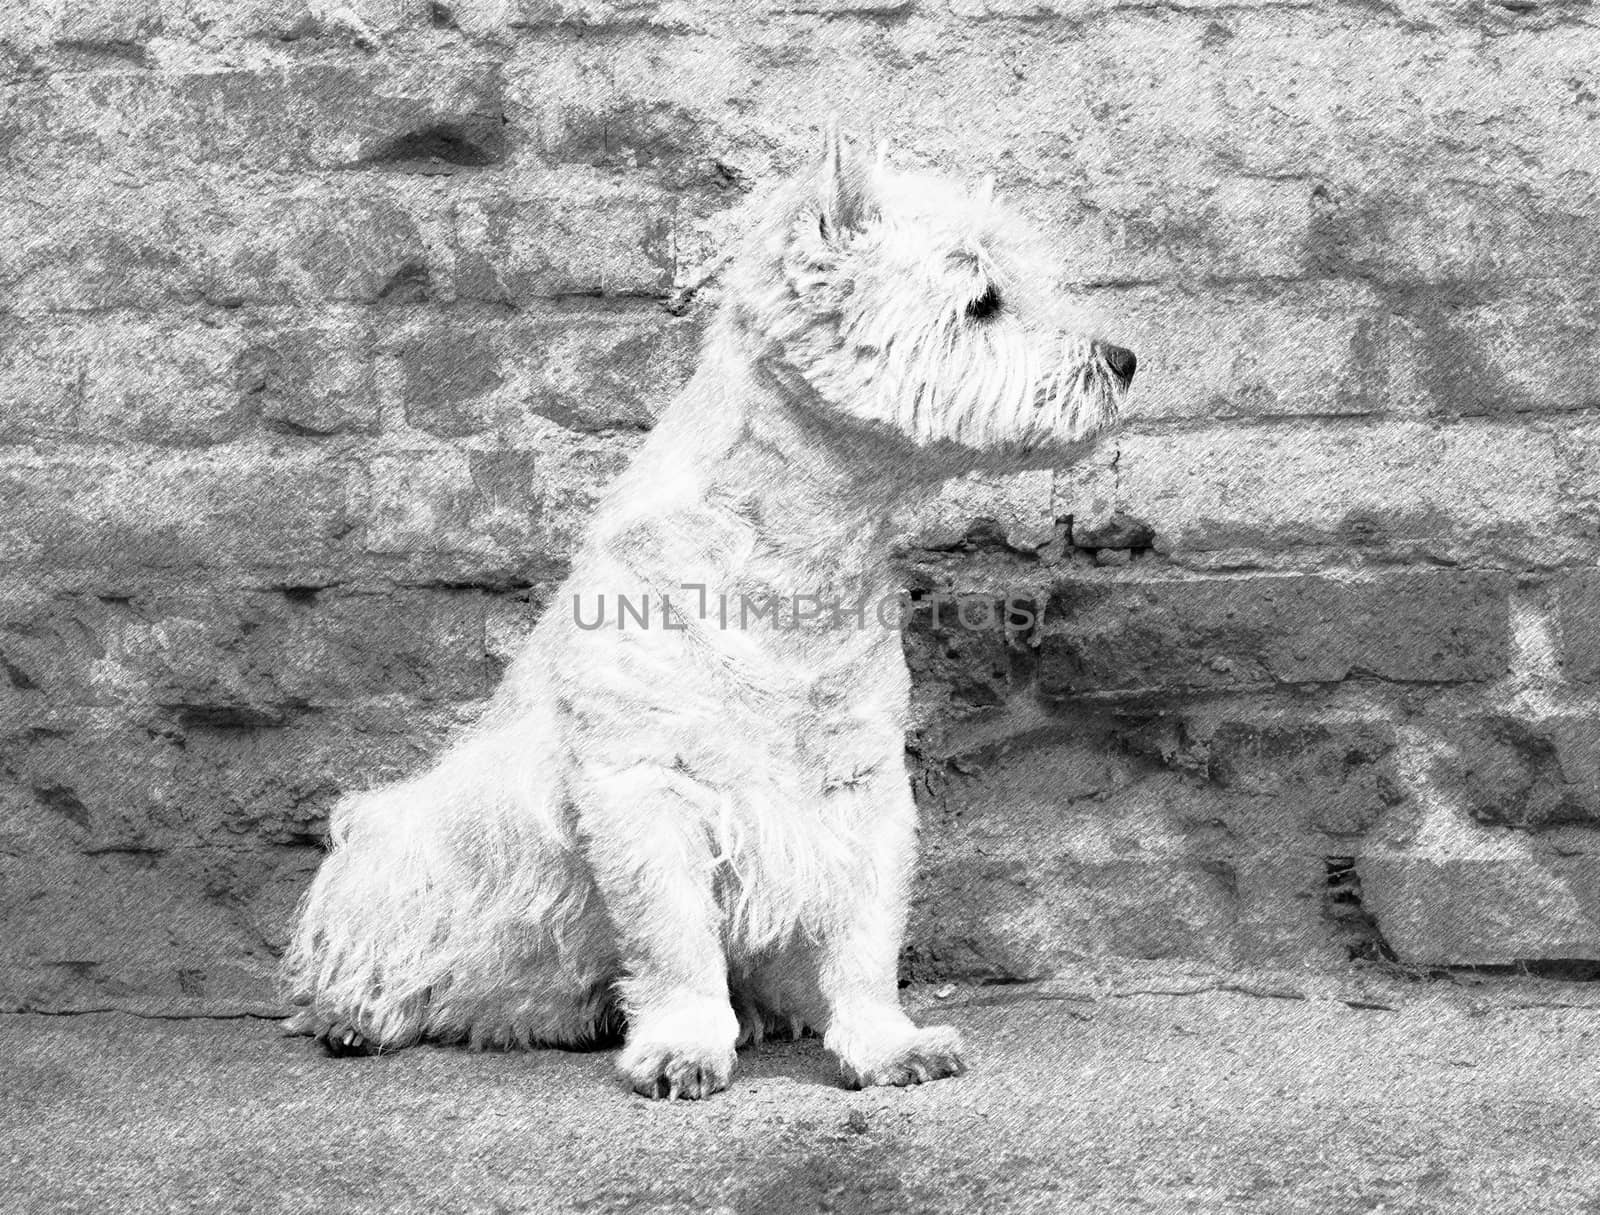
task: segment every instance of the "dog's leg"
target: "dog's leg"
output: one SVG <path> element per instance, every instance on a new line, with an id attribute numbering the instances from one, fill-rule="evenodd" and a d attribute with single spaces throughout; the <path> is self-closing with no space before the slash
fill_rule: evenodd
<path id="1" fill-rule="evenodd" d="M 835 932 L 825 937 L 815 949 L 817 1007 L 806 1019 L 823 1033 L 825 1047 L 837 1055 L 847 1082 L 853 1087 L 916 1084 L 957 1074 L 964 1070 L 961 1035 L 950 1026 L 917 1027 L 899 1006 L 898 960 L 908 909 L 910 879 L 915 859 L 915 809 L 902 762 L 896 762 L 865 786 L 842 794 L 872 799 L 864 814 L 863 842 L 865 871 L 855 885 L 856 894 Z"/>
<path id="2" fill-rule="evenodd" d="M 693 808 L 672 787 L 671 773 L 645 761 L 629 768 L 589 766 L 580 800 L 580 826 L 592 871 L 614 926 L 623 973 L 618 992 L 629 1024 L 618 1066 L 624 1080 L 644 1096 L 698 1099 L 727 1087 L 734 1064 L 739 1027 L 730 999 L 719 912 L 713 888 L 714 857 L 710 840 Z"/>

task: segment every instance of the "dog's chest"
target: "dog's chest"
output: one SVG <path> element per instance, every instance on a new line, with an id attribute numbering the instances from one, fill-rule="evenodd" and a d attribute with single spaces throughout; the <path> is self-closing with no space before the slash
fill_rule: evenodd
<path id="1" fill-rule="evenodd" d="M 790 795 L 820 795 L 855 782 L 901 751 L 905 729 L 908 677 L 896 635 L 886 638 L 843 634 L 824 645 L 799 644 L 756 650 L 741 646 L 714 686 L 721 692 L 703 724 L 710 728 L 693 730 L 683 742 L 691 753 L 720 760 L 716 767 L 746 768 L 744 777 L 791 783 Z"/>

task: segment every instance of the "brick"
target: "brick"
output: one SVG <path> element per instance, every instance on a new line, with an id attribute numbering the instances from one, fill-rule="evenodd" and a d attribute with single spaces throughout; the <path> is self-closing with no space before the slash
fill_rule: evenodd
<path id="1" fill-rule="evenodd" d="M 283 303 L 312 300 L 415 302 L 436 291 L 435 274 L 416 218 L 385 197 L 280 198 L 267 202 L 243 227 L 229 208 L 211 223 L 237 236 L 223 239 L 211 255 L 206 292 L 209 298 L 228 302 Z"/>
<path id="2" fill-rule="evenodd" d="M 1558 584 L 1555 596 L 1555 619 L 1559 643 L 1560 668 L 1564 678 L 1584 684 L 1600 683 L 1600 573 L 1579 570 L 1569 573 Z"/>
<path id="3" fill-rule="evenodd" d="M 398 693 L 418 702 L 485 695 L 484 597 L 470 592 L 403 592 L 369 596 L 293 589 L 289 592 L 140 593 L 128 596 L 62 595 L 32 606 L 0 601 L 0 659 L 11 681 L 61 707 L 125 705 L 168 710 L 188 725 L 247 726 L 279 724 L 310 708 Z"/>
<path id="4" fill-rule="evenodd" d="M 197 323 L 191 318 L 129 313 L 77 318 L 29 318 L 0 323 L 0 440 L 13 442 L 53 439 L 143 442 L 166 445 L 198 445 L 224 442 L 252 431 L 263 421 L 271 428 L 310 435 L 374 428 L 378 408 L 372 366 L 362 327 L 341 325 L 273 330 L 260 324 Z"/>
<path id="5" fill-rule="evenodd" d="M 548 423 L 583 433 L 647 429 L 691 374 L 701 330 L 699 323 L 651 314 L 564 313 L 548 316 L 487 317 L 473 311 L 415 325 L 397 345 L 402 375 L 401 390 L 409 425 L 444 438 L 489 432 L 532 443 L 548 432 Z"/>
<path id="6" fill-rule="evenodd" d="M 207 43 L 245 39 L 292 44 L 305 39 L 323 39 L 335 45 L 343 43 L 374 51 L 389 36 L 430 27 L 433 7 L 428 0 L 350 0 L 337 4 L 298 0 L 166 0 L 171 33 L 183 22 L 190 37 L 201 30 Z"/>
<path id="7" fill-rule="evenodd" d="M 0 441 L 21 442 L 53 438 L 141 440 L 164 443 L 220 442 L 241 432 L 247 424 L 230 392 L 225 371 L 237 346 L 236 335 L 217 329 L 110 315 L 83 321 L 61 318 L 0 321 Z"/>
<path id="8" fill-rule="evenodd" d="M 575 190 L 564 197 L 531 199 L 502 196 L 464 201 L 453 208 L 455 275 L 455 291 L 464 298 L 514 303 L 557 295 L 666 295 L 674 282 L 673 203 L 663 195 L 629 197 L 608 186 L 604 193 Z"/>
<path id="9" fill-rule="evenodd" d="M 677 187 L 726 184 L 726 176 L 718 168 L 717 152 L 724 142 L 713 116 L 686 98 L 601 94 L 592 87 L 556 95 L 583 99 L 545 102 L 540 106 L 537 151 L 547 163 L 589 165 L 606 168 L 652 170 L 663 183 Z M 619 64 L 617 77 L 626 79 Z"/>
<path id="10" fill-rule="evenodd" d="M 241 450 L 176 455 L 127 452 L 116 455 L 10 454 L 0 458 L 0 555 L 6 562 L 95 571 L 108 577 L 137 570 L 322 567 L 335 556 L 339 539 L 348 528 L 345 471 L 315 451 L 284 455 Z"/>
<path id="11" fill-rule="evenodd" d="M 649 428 L 691 376 L 696 362 L 703 329 L 700 321 L 623 320 L 613 325 L 602 325 L 573 316 L 572 321 L 552 326 L 529 405 L 535 412 L 571 430 L 582 432 Z"/>
<path id="12" fill-rule="evenodd" d="M 372 463 L 363 545 L 366 551 L 408 577 L 489 585 L 539 584 L 562 569 L 584 526 L 601 486 L 615 474 L 625 454 L 594 461 L 583 452 L 549 447 L 540 451 L 514 449 L 414 451 L 378 457 Z"/>
<path id="13" fill-rule="evenodd" d="M 1171 12 L 1189 12 L 1209 15 L 1221 6 L 1216 0 L 951 0 L 951 10 L 961 17 L 1029 19 L 1033 20 L 1051 17 L 1078 19 L 1089 17 L 1105 17 L 1108 13 Z M 1224 6 L 1231 12 L 1282 7 L 1278 0 L 1232 0 Z"/>
<path id="14" fill-rule="evenodd" d="M 1216 428 L 1186 433 L 1126 434 L 1119 439 L 1114 505 L 1154 525 L 1157 551 L 1175 552 L 1307 544 L 1377 545 L 1415 543 L 1444 546 L 1542 536 L 1557 513 L 1560 474 L 1553 437 L 1525 428 L 1465 422 L 1447 426 L 1398 422 L 1356 426 Z"/>
<path id="15" fill-rule="evenodd" d="M 1417 386 L 1435 412 L 1450 414 L 1502 414 L 1592 409 L 1600 402 L 1600 292 L 1582 285 L 1498 284 L 1489 301 L 1470 303 L 1452 299 L 1448 293 L 1416 292 L 1398 303 L 1395 324 L 1402 335 L 1393 352 L 1410 363 Z"/>
<path id="16" fill-rule="evenodd" d="M 241 602 L 154 605 L 151 618 L 123 626 L 115 654 L 142 671 L 154 703 L 196 723 L 256 723 L 282 719 L 305 707 L 398 693 L 415 702 L 475 698 L 486 694 L 482 604 L 480 595 L 438 592 L 364 596 L 304 595 L 292 600 L 266 594 Z"/>
<path id="17" fill-rule="evenodd" d="M 32 95 L 26 108 L 14 112 L 18 129 L 13 146 L 17 168 L 76 168 L 90 161 L 169 175 L 175 165 L 199 163 L 279 171 L 370 167 L 376 173 L 406 137 L 455 132 L 459 155 L 493 164 L 505 155 L 505 145 L 474 143 L 478 136 L 500 131 L 500 77 L 496 66 L 454 68 L 429 57 L 417 62 L 398 60 L 381 65 L 302 64 L 286 68 L 185 73 L 97 73 L 61 76 L 48 94 Z M 282 11 L 290 37 L 312 32 L 295 4 Z M 415 167 L 414 158 L 402 155 L 400 167 Z"/>
<path id="18" fill-rule="evenodd" d="M 1075 520 L 1069 537 L 1074 547 L 1097 550 L 1140 550 L 1150 548 L 1154 539 L 1154 531 L 1148 524 L 1120 512 L 1114 512 L 1107 519 L 1078 524 Z"/>
<path id="19" fill-rule="evenodd" d="M 1111 184 L 1086 192 L 1079 186 L 1060 199 L 1052 236 L 1067 282 L 1085 285 L 1170 279 L 1184 282 L 1302 276 L 1302 254 L 1311 224 L 1310 187 L 1303 182 L 1224 179 L 1199 192 L 1174 191 L 1170 180 L 1154 186 Z"/>
<path id="20" fill-rule="evenodd" d="M 1366 286 L 1339 283 L 1274 285 L 1270 291 L 1246 287 L 1210 290 L 1184 297 L 1152 288 L 1096 292 L 1085 301 L 1101 319 L 1099 331 L 1139 354 L 1139 373 L 1126 411 L 1129 418 L 1264 417 L 1305 414 L 1362 414 L 1403 409 L 1416 397 L 1408 334 L 1389 316 L 1379 296 Z"/>
<path id="21" fill-rule="evenodd" d="M 1564 110 L 1548 100 L 1573 71 L 1568 56 L 1582 57 L 1582 39 L 1485 38 L 1483 34 L 1527 29 L 1532 12 L 1511 13 L 1494 5 L 1430 5 L 1408 0 L 1354 22 L 1337 9 L 1294 10 L 1275 5 L 1233 6 L 1187 5 L 1208 30 L 1221 122 L 1194 126 L 1192 137 L 1225 151 L 1229 162 L 1261 174 L 1297 173 L 1344 182 L 1361 193 L 1446 197 L 1476 179 L 1529 181 L 1545 168 L 1553 175 L 1576 165 Z M 1482 165 L 1515 162 L 1540 167 L 1513 179 L 1480 172 Z M 1484 71 L 1493 71 L 1503 86 L 1489 92 L 1476 86 Z M 1313 66 L 1302 53 L 1308 39 L 1324 49 Z"/>
<path id="22" fill-rule="evenodd" d="M 1333 791 L 1325 805 L 1348 804 L 1362 764 L 1337 777 L 1320 763 L 1308 762 L 1285 780 L 1237 764 L 1233 783 L 1198 778 L 1188 763 L 1156 740 L 1163 733 L 1183 749 L 1183 729 L 1171 720 L 1128 721 L 1087 713 L 1044 721 L 1013 708 L 1011 715 L 977 719 L 961 732 L 980 743 L 943 755 L 923 749 L 914 780 L 923 812 L 922 858 L 905 962 L 913 976 L 1001 980 L 1045 977 L 1088 956 L 1183 957 L 1225 964 L 1240 957 L 1300 964 L 1333 959 L 1337 950 L 1320 908 L 1327 842 L 1306 836 L 1305 824 L 1316 813 L 1296 799 Z M 1366 756 L 1382 765 L 1381 740 L 1371 740 Z M 1339 728 L 1331 725 L 1325 744 L 1331 752 Z"/>
<path id="23" fill-rule="evenodd" d="M 1500 965 L 1539 960 L 1600 959 L 1600 859 L 1591 840 L 1568 840 L 1559 848 L 1544 845 L 1529 836 L 1476 826 L 1443 811 L 1427 829 L 1427 842 L 1405 847 L 1369 845 L 1357 860 L 1362 902 L 1398 961 L 1418 965 Z"/>
<path id="24" fill-rule="evenodd" d="M 169 23 L 175 32 L 180 30 L 190 36 L 201 30 L 212 40 L 250 38 L 289 42 L 315 35 L 321 28 L 310 0 L 165 0 Z"/>
<path id="25" fill-rule="evenodd" d="M 603 190 L 588 181 L 569 181 L 542 197 L 516 198 L 502 194 L 468 195 L 441 205 L 402 191 L 376 191 L 368 177 L 351 175 L 309 195 L 257 197 L 190 184 L 146 197 L 89 186 L 67 193 L 44 219 L 20 207 L 0 214 L 0 274 L 15 281 L 12 303 L 18 311 L 149 308 L 162 302 L 285 303 L 300 301 L 403 302 L 454 296 L 506 304 L 573 295 L 663 297 L 671 288 L 675 272 L 672 198 L 658 192 Z"/>
<path id="26" fill-rule="evenodd" d="M 275 958 L 253 934 L 217 908 L 214 862 L 230 859 L 223 851 L 180 851 L 160 858 L 137 853 L 82 856 L 59 849 L 30 854 L 0 856 L 0 912 L 17 931 L 0 944 L 0 1009 L 7 1011 L 90 1011 L 112 1007 L 156 1015 L 283 1015 L 274 991 Z"/>
<path id="27" fill-rule="evenodd" d="M 111 1006 L 162 1014 L 281 1013 L 273 973 L 298 901 L 320 860 L 327 813 L 341 792 L 418 771 L 464 717 L 457 708 L 393 704 L 387 707 L 356 706 L 302 715 L 281 726 L 154 728 L 101 714 L 4 739 L 9 769 L 0 787 L 6 846 L 0 849 L 0 913 L 11 930 L 0 944 L 0 1008 L 64 1009 Z"/>
<path id="28" fill-rule="evenodd" d="M 926 855 L 918 872 L 902 965 L 916 981 L 946 978 L 983 982 L 1025 982 L 1045 979 L 1086 957 L 1177 958 L 1225 963 L 1234 956 L 1233 940 L 1239 918 L 1227 863 L 1177 859 L 1068 862 L 1037 854 L 1026 860 L 959 856 L 947 861 Z"/>
<path id="29" fill-rule="evenodd" d="M 1540 831 L 1560 826 L 1600 824 L 1600 726 L 1584 714 L 1525 717 L 1491 713 L 1453 721 L 1444 730 L 1450 749 L 1433 762 L 1432 777 L 1440 790 L 1475 821 L 1488 825 Z"/>
<path id="30" fill-rule="evenodd" d="M 399 363 L 403 379 L 402 390 L 408 424 L 440 437 L 460 437 L 484 429 L 490 420 L 474 403 L 506 382 L 501 366 L 502 349 L 493 338 L 474 325 L 435 325 L 408 339 L 399 347 Z"/>
<path id="31" fill-rule="evenodd" d="M 19 310 L 151 309 L 165 302 L 277 303 L 326 299 L 369 302 L 382 298 L 410 299 L 429 287 L 432 272 L 418 219 L 383 194 L 334 188 L 318 197 L 250 196 L 219 193 L 202 184 L 189 183 L 173 189 L 130 196 L 93 186 L 65 193 L 43 228 L 24 210 L 0 216 L 0 225 L 14 241 L 0 254 L 0 266 L 19 281 L 13 302 Z"/>
<path id="32" fill-rule="evenodd" d="M 990 476 L 975 474 L 944 482 L 933 497 L 902 511 L 899 530 L 907 549 L 950 547 L 961 543 L 976 522 L 990 521 L 1011 547 L 1035 550 L 1055 537 L 1052 496 L 1053 474 L 1046 470 L 1006 476 Z"/>
<path id="33" fill-rule="evenodd" d="M 432 6 L 429 0 L 352 0 L 341 7 L 347 15 L 342 22 L 335 15 L 339 10 L 322 9 L 325 25 L 333 26 L 332 32 L 352 36 L 355 32 L 348 18 L 353 17 L 359 30 L 370 34 L 385 35 L 401 33 L 412 29 L 425 28 L 432 24 Z"/>
<path id="34" fill-rule="evenodd" d="M 1287 823 L 1333 836 L 1359 836 L 1378 824 L 1385 814 L 1409 799 L 1398 768 L 1397 738 L 1393 726 L 1386 721 L 1308 720 L 1287 714 L 1280 705 L 1242 705 L 1249 716 L 1212 712 L 1186 713 L 1162 718 L 1127 738 L 1124 744 L 1139 753 L 1152 752 L 1166 767 L 1202 778 L 1230 798 L 1272 799 L 1281 809 L 1274 813 Z"/>
<path id="35" fill-rule="evenodd" d="M 1040 687 L 1046 695 L 1251 687 L 1264 684 L 1337 682 L 1357 675 L 1408 682 L 1449 682 L 1493 679 L 1505 673 L 1509 663 L 1508 578 L 1488 573 L 1405 572 L 1354 582 L 1317 576 L 1277 575 L 1219 579 L 1060 583 L 1047 609 L 1040 660 Z"/>
<path id="36" fill-rule="evenodd" d="M 1313 222 L 1306 250 L 1310 268 L 1323 275 L 1357 275 L 1400 286 L 1423 284 L 1490 283 L 1498 287 L 1522 278 L 1589 277 L 1600 251 L 1594 220 L 1600 201 L 1592 182 L 1576 192 L 1538 190 L 1508 184 L 1429 180 L 1423 187 L 1405 191 L 1364 181 L 1316 186 L 1312 194 Z"/>
<path id="37" fill-rule="evenodd" d="M 332 324 L 316 327 L 288 327 L 274 330 L 254 329 L 240 335 L 245 344 L 233 361 L 233 388 L 240 411 L 259 417 L 268 429 L 313 436 L 374 432 L 378 427 L 379 405 L 375 372 L 365 326 Z"/>
<path id="38" fill-rule="evenodd" d="M 153 854 L 200 844 L 302 845 L 322 843 L 328 814 L 341 793 L 416 772 L 437 756 L 448 733 L 471 720 L 478 702 L 390 697 L 298 707 L 285 703 L 271 718 L 235 712 L 237 706 L 220 706 L 210 715 L 123 705 L 106 709 L 54 711 L 43 728 L 26 727 L 6 737 L 9 771 L 0 788 L 0 798 L 21 798 L 27 807 L 22 840 L 90 851 Z"/>
<path id="39" fill-rule="evenodd" d="M 15 310 L 90 310 L 143 307 L 156 299 L 196 300 L 204 289 L 204 270 L 192 226 L 193 217 L 141 197 L 120 196 L 109 200 L 99 190 L 65 188 L 46 214 L 21 207 L 0 209 L 0 272 L 13 284 L 9 299 Z"/>
<path id="40" fill-rule="evenodd" d="M 1025 686 L 1033 663 L 1023 641 L 1006 633 L 1004 599 L 962 595 L 940 600 L 936 624 L 932 602 L 915 607 L 905 624 L 903 644 L 914 687 L 914 700 L 923 705 L 934 705 L 939 717 L 958 716 L 999 707 Z M 980 627 L 964 627 L 962 612 L 967 620 Z"/>

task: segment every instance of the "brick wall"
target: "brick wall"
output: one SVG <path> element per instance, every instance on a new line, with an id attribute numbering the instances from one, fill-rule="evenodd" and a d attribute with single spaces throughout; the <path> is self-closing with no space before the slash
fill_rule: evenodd
<path id="1" fill-rule="evenodd" d="M 1042 623 L 1012 638 L 919 618 L 906 635 L 922 724 L 911 742 L 928 831 L 907 972 L 1017 979 L 1101 954 L 1319 966 L 1384 952 L 1419 964 L 1600 956 L 1600 624 L 1600 67 L 1600 8 L 1577 0 L 1257 2 L 1046 0 L 352 0 L 88 0 L 0 13 L 0 908 L 0 1006 L 216 1011 L 272 1008 L 269 974 L 337 792 L 416 769 L 485 694 L 558 580 L 588 508 L 686 374 L 715 291 L 679 291 L 726 240 L 752 187 L 803 162 L 828 107 L 894 143 L 899 163 L 996 178 L 1060 243 L 1069 285 L 1142 360 L 1127 431 L 1082 468 L 953 488 L 912 530 L 905 573 L 923 591 L 1036 595 Z"/>

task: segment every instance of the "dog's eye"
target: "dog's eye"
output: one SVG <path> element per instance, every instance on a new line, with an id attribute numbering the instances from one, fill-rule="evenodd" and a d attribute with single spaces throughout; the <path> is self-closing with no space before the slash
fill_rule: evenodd
<path id="1" fill-rule="evenodd" d="M 991 283 L 982 294 L 970 302 L 965 309 L 968 318 L 977 321 L 989 319 L 998 313 L 1001 307 L 1001 298 L 995 287 Z"/>

